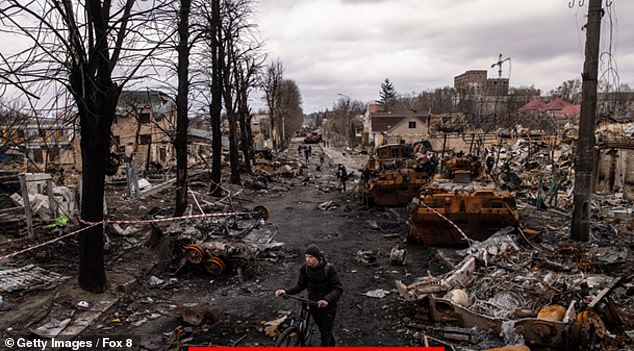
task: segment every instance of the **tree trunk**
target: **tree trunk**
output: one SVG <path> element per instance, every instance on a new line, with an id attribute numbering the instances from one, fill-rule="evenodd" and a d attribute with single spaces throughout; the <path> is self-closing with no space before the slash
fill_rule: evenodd
<path id="1" fill-rule="evenodd" d="M 116 105 L 121 91 L 112 81 L 100 82 L 95 82 L 96 87 L 85 81 L 81 73 L 77 72 L 71 79 L 74 92 L 86 92 L 85 96 L 75 96 L 80 117 L 82 172 L 81 218 L 84 222 L 93 223 L 103 222 L 104 200 L 105 169 L 109 155 L 111 125 L 114 118 Z M 103 223 L 92 227 L 79 234 L 79 270 L 78 283 L 82 289 L 95 293 L 101 293 L 107 289 L 107 281 L 104 264 L 104 248 Z M 89 224 L 81 223 L 86 228 Z"/>
<path id="2" fill-rule="evenodd" d="M 220 15 L 220 7 L 219 0 L 212 0 L 211 37 L 212 73 L 211 93 L 210 114 L 210 122 L 212 130 L 212 160 L 211 175 L 210 194 L 219 195 L 221 190 L 220 186 L 221 182 L 221 166 L 222 144 L 221 119 L 222 101 L 222 80 L 219 50 Z"/>
<path id="3" fill-rule="evenodd" d="M 251 132 L 250 124 L 251 118 L 248 109 L 245 109 L 243 105 L 240 109 L 239 116 L 240 133 L 241 139 L 240 143 L 242 152 L 243 152 L 245 164 L 245 169 L 248 174 L 251 174 L 252 170 L 251 168 L 251 164 L 253 157 L 253 142 Z"/>
<path id="4" fill-rule="evenodd" d="M 187 182 L 187 137 L 189 121 L 188 116 L 188 95 L 189 81 L 188 77 L 189 61 L 189 16 L 191 5 L 191 0 L 181 0 L 179 15 L 179 22 L 178 26 L 179 40 L 177 49 L 178 53 L 178 65 L 177 69 L 178 81 L 178 90 L 176 99 L 177 113 L 177 118 L 176 135 L 174 141 L 177 165 L 176 174 L 176 187 L 175 216 L 181 216 L 184 212 L 187 205 L 187 191 L 188 187 Z"/>
<path id="5" fill-rule="evenodd" d="M 229 123 L 229 137 L 230 153 L 231 183 L 234 184 L 241 184 L 240 173 L 240 161 L 238 143 L 238 126 L 236 121 L 237 117 L 234 112 L 228 113 Z"/>

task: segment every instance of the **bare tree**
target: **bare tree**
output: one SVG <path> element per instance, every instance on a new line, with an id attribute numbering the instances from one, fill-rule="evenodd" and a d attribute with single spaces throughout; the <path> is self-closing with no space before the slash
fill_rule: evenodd
<path id="1" fill-rule="evenodd" d="M 253 53 L 237 60 L 234 64 L 236 68 L 235 79 L 235 86 L 237 97 L 237 104 L 241 139 L 240 143 L 245 159 L 246 172 L 251 173 L 251 163 L 254 157 L 254 152 L 253 137 L 251 127 L 251 111 L 248 104 L 249 93 L 257 84 L 265 57 L 255 50 Z"/>
<path id="2" fill-rule="evenodd" d="M 263 58 L 260 58 L 261 43 L 254 39 L 256 26 L 250 22 L 251 8 L 251 0 L 212 0 L 210 9 L 205 15 L 205 29 L 207 41 L 201 57 L 201 70 L 206 78 L 209 95 L 209 109 L 213 138 L 213 150 L 211 183 L 210 192 L 218 194 L 221 177 L 221 114 L 224 107 L 229 125 L 229 156 L 232 183 L 240 183 L 240 162 L 239 151 L 242 149 L 248 171 L 253 148 L 250 136 L 250 112 L 248 104 L 248 96 L 256 81 Z"/>
<path id="3" fill-rule="evenodd" d="M 283 79 L 279 86 L 278 93 L 279 95 L 277 99 L 278 103 L 277 109 L 281 130 L 285 131 L 281 135 L 281 141 L 282 145 L 287 146 L 295 132 L 303 123 L 302 98 L 299 89 L 294 81 L 289 79 Z"/>
<path id="4" fill-rule="evenodd" d="M 222 137 L 221 124 L 222 102 L 222 58 L 220 50 L 221 44 L 221 23 L 220 0 L 211 0 L 211 12 L 207 16 L 207 24 L 209 28 L 208 43 L 210 54 L 210 66 L 211 70 L 209 87 L 210 89 L 209 115 L 212 132 L 212 148 L 213 152 L 212 157 L 210 192 L 216 195 L 220 193 L 221 173 Z"/>
<path id="5" fill-rule="evenodd" d="M 176 49 L 178 56 L 177 76 L 178 78 L 178 87 L 176 99 L 177 115 L 177 119 L 176 132 L 174 142 L 177 163 L 176 170 L 177 177 L 176 182 L 175 216 L 181 216 L 185 211 L 187 204 L 187 162 L 188 158 L 187 147 L 187 139 L 189 123 L 188 113 L 189 75 L 190 37 L 190 29 L 189 20 L 192 2 L 189 0 L 180 0 L 180 6 L 178 14 L 178 41 Z"/>
<path id="6" fill-rule="evenodd" d="M 23 149 L 25 143 L 29 141 L 29 136 L 17 134 L 20 130 L 24 131 L 29 118 L 23 111 L 23 106 L 15 103 L 10 105 L 5 104 L 1 98 L 0 100 L 0 153 L 4 153 L 11 149 L 19 148 Z"/>
<path id="7" fill-rule="evenodd" d="M 581 103 L 581 93 L 582 83 L 580 79 L 570 79 L 572 80 L 563 81 L 561 85 L 552 91 L 550 95 L 559 97 L 564 100 L 575 103 Z"/>
<path id="8" fill-rule="evenodd" d="M 279 108 L 280 88 L 283 77 L 283 65 L 279 60 L 275 60 L 267 67 L 264 76 L 262 85 L 265 93 L 265 98 L 269 112 L 271 132 L 274 150 L 278 151 L 281 147 L 279 127 L 284 124 L 279 115 Z M 282 135 L 285 133 L 282 127 Z"/>
<path id="9" fill-rule="evenodd" d="M 357 116 L 364 113 L 367 107 L 361 100 L 354 100 L 345 95 L 341 94 L 339 98 L 333 107 L 332 113 L 334 114 L 334 121 L 332 133 L 336 133 L 345 138 L 347 144 L 352 146 L 354 143 L 356 135 L 354 121 L 355 123 L 355 116 Z"/>
<path id="10" fill-rule="evenodd" d="M 152 16 L 161 5 L 157 2 L 136 4 L 134 0 L 124 0 L 120 2 L 89 0 L 79 3 L 69 0 L 47 0 L 24 2 L 17 0 L 5 0 L 0 5 L 0 19 L 6 30 L 21 36 L 31 44 L 28 48 L 3 58 L 0 75 L 6 77 L 2 82 L 18 86 L 30 100 L 39 95 L 44 96 L 48 86 L 63 86 L 70 95 L 78 112 L 81 140 L 82 170 L 82 193 L 91 195 L 81 197 L 81 221 L 86 228 L 79 236 L 79 286 L 91 292 L 103 292 L 106 288 L 106 276 L 104 267 L 103 214 L 103 202 L 105 175 L 110 146 L 110 130 L 114 117 L 118 98 L 124 85 L 135 76 L 141 64 L 146 60 L 150 62 L 156 46 L 138 45 L 152 35 L 148 25 L 153 23 Z"/>

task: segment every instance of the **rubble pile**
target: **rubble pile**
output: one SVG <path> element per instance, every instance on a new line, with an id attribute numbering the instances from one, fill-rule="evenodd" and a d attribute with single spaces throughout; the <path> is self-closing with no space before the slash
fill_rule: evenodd
<path id="1" fill-rule="evenodd" d="M 524 139 L 519 139 L 506 148 L 501 148 L 497 151 L 491 152 L 490 156 L 497 160 L 493 173 L 498 183 L 503 188 L 513 192 L 516 198 L 525 200 L 530 203 L 542 207 L 552 207 L 562 209 L 570 209 L 572 205 L 572 193 L 574 186 L 573 145 L 562 142 L 528 141 Z"/>
<path id="2" fill-rule="evenodd" d="M 631 344 L 632 318 L 634 314 L 634 286 L 631 280 L 634 268 L 627 264 L 630 251 L 634 244 L 634 237 L 624 224 L 616 226 L 595 223 L 592 231 L 593 240 L 588 243 L 571 242 L 565 237 L 569 233 L 566 227 L 555 227 L 553 223 L 537 235 L 529 236 L 510 227 L 502 229 L 485 241 L 476 243 L 464 250 L 455 252 L 458 256 L 452 258 L 455 269 L 445 275 L 422 277 L 406 286 L 400 281 L 396 282 L 397 289 L 402 297 L 415 303 L 416 321 L 426 336 L 438 336 L 438 327 L 446 337 L 439 340 L 448 345 L 475 346 L 526 345 L 537 348 L 576 349 L 615 349 Z M 473 334 L 488 334 L 486 344 Z"/>

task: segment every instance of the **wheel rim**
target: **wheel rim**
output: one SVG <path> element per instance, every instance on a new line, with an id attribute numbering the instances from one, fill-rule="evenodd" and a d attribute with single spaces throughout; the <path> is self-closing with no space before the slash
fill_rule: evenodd
<path id="1" fill-rule="evenodd" d="M 185 247 L 185 256 L 188 261 L 193 264 L 200 264 L 203 260 L 205 255 L 205 251 L 199 246 L 195 244 L 190 244 Z"/>
<path id="2" fill-rule="evenodd" d="M 223 274 L 226 268 L 225 264 L 221 258 L 217 257 L 211 257 L 206 261 L 205 266 L 205 270 L 209 272 L 212 275 L 217 277 Z"/>
<path id="3" fill-rule="evenodd" d="M 262 206 L 255 206 L 253 210 L 253 215 L 256 219 L 260 219 L 267 220 L 270 218 L 270 212 L 266 207 Z"/>

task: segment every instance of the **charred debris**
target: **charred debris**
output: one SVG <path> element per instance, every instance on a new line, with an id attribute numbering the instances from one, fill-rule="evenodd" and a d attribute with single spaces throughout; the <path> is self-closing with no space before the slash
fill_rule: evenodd
<path id="1" fill-rule="evenodd" d="M 569 231 L 573 183 L 573 140 L 564 138 L 554 142 L 537 137 L 517 138 L 468 154 L 434 150 L 424 143 L 412 145 L 396 144 L 379 147 L 368 157 L 353 195 L 358 199 L 355 215 L 374 216 L 392 208 L 405 210 L 408 228 L 396 227 L 384 236 L 407 239 L 388 252 L 357 251 L 356 263 L 369 265 L 386 256 L 391 265 L 405 268 L 423 258 L 407 258 L 408 245 L 432 246 L 436 259 L 453 268 L 445 273 L 395 279 L 393 291 L 378 289 L 365 293 L 370 298 L 398 298 L 412 315 L 394 327 L 413 337 L 414 345 L 443 346 L 447 349 L 466 350 L 512 346 L 517 350 L 594 349 L 629 349 L 633 344 L 634 297 L 632 248 L 634 244 L 629 154 L 615 147 L 617 131 L 599 128 L 598 168 L 592 214 L 592 240 L 586 243 L 570 241 Z M 124 238 L 123 245 L 112 239 L 110 250 L 120 250 L 147 245 L 159 253 L 157 261 L 147 263 L 170 275 L 193 270 L 214 279 L 229 275 L 241 280 L 244 273 L 257 275 L 257 260 L 276 259 L 283 243 L 276 241 L 277 228 L 267 209 L 240 196 L 241 188 L 227 188 L 223 199 L 210 199 L 204 195 L 207 184 L 206 172 L 191 172 L 191 219 L 161 222 L 171 213 L 162 200 L 172 185 L 169 174 L 145 178 L 148 184 L 140 187 L 141 204 L 131 210 L 124 182 L 114 180 L 108 185 L 114 197 L 109 200 L 109 217 L 125 220 L 108 225 L 108 236 Z M 310 168 L 324 167 L 323 162 L 307 164 L 304 153 L 291 150 L 283 154 L 260 152 L 251 177 L 243 182 L 244 189 L 260 194 L 282 194 L 298 184 L 311 184 L 325 193 L 337 190 L 333 175 L 322 177 Z M 27 253 L 30 265 L 19 259 L 2 269 L 3 295 L 54 288 L 70 279 L 64 266 L 46 266 L 47 253 Z M 34 205 L 49 199 L 46 185 L 34 186 L 43 195 L 30 203 L 35 237 L 42 239 L 71 232 L 73 227 L 55 219 L 67 214 L 72 222 L 73 197 L 71 190 L 54 190 L 51 197 L 64 206 Z M 212 306 L 182 304 L 173 309 L 186 325 L 175 328 L 168 337 L 182 341 L 193 326 L 222 324 L 222 318 Z M 26 205 L 15 200 L 3 210 L 4 237 L 8 253 L 26 246 L 29 233 L 22 221 L 9 222 L 7 214 L 23 215 Z M 177 279 L 163 279 L 153 275 L 145 282 L 153 287 L 166 288 L 179 283 Z M 134 318 L 122 313 L 117 318 L 141 325 L 161 311 Z M 329 211 L 341 206 L 334 200 L 316 205 L 317 211 Z M 364 153 L 359 150 L 345 150 L 336 162 Z M 55 250 L 72 253 L 72 243 L 55 243 Z M 284 321 L 267 325 L 266 333 L 272 336 Z M 312 143 L 315 153 L 329 150 Z M 75 326 L 69 330 L 78 333 L 87 328 Z M 51 321 L 43 318 L 36 329 Z M 200 220 L 193 217 L 202 214 L 210 215 Z M 122 255 L 112 254 L 112 263 Z M 333 163 L 332 153 L 324 162 Z M 72 326 L 73 321 L 57 321 Z M 61 332 L 69 326 L 57 327 Z"/>
<path id="2" fill-rule="evenodd" d="M 570 241 L 570 217 L 574 184 L 574 139 L 567 136 L 550 140 L 537 135 L 510 139 L 487 149 L 471 154 L 414 150 L 410 145 L 387 145 L 377 148 L 363 170 L 358 189 L 362 201 L 369 206 L 402 207 L 407 203 L 408 222 L 407 241 L 436 247 L 437 255 L 455 269 L 445 274 L 420 277 L 407 284 L 397 279 L 394 287 L 415 312 L 414 327 L 419 329 L 420 343 L 425 346 L 437 345 L 456 350 L 506 346 L 510 350 L 552 350 L 629 349 L 634 345 L 632 327 L 634 293 L 632 259 L 634 221 L 631 208 L 632 195 L 631 154 L 624 145 L 632 145 L 631 136 L 624 139 L 621 129 L 603 125 L 598 128 L 598 144 L 595 157 L 596 174 L 593 180 L 596 191 L 592 206 L 592 233 L 590 243 Z M 425 183 L 413 192 L 407 187 L 418 181 Z M 398 250 L 391 253 L 402 257 L 404 253 Z"/>

